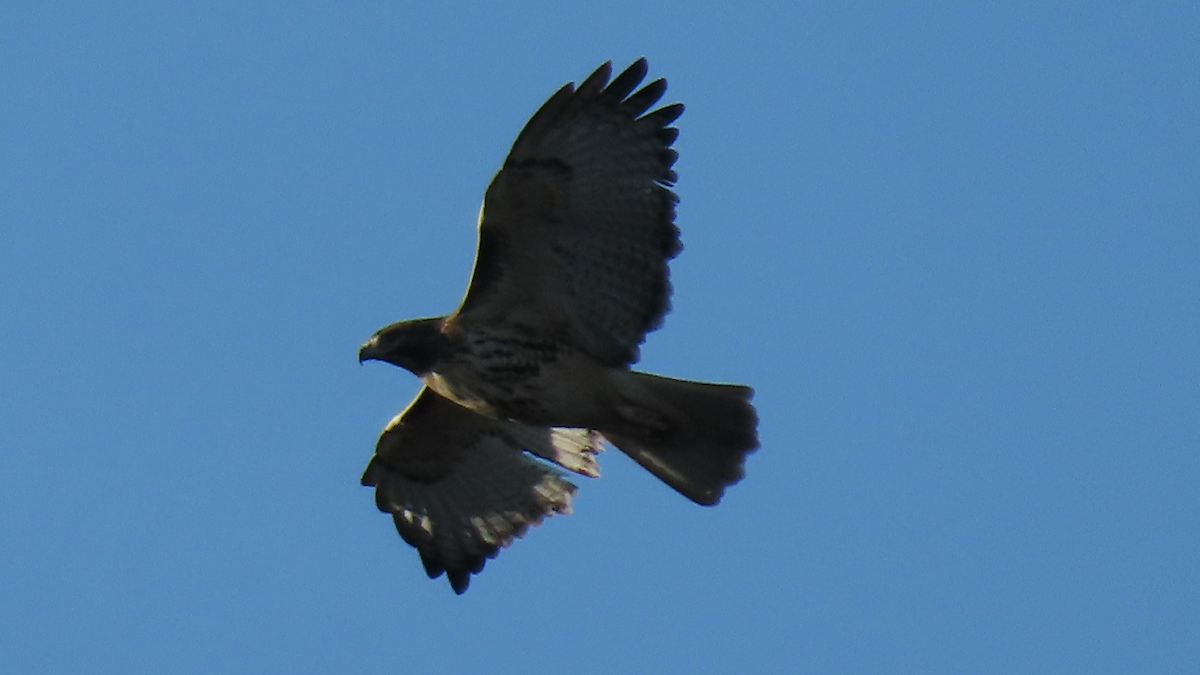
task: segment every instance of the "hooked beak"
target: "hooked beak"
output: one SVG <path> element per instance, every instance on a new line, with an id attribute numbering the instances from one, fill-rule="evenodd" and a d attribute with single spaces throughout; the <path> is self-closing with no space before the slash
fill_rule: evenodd
<path id="1" fill-rule="evenodd" d="M 378 335 L 373 335 L 369 340 L 360 347 L 358 354 L 358 361 L 361 364 L 368 360 L 380 360 Z"/>

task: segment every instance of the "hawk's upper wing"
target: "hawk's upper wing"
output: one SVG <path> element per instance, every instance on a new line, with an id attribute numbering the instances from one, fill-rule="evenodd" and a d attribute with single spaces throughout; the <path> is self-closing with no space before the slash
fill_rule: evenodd
<path id="1" fill-rule="evenodd" d="M 679 131 L 669 126 L 683 111 L 682 104 L 669 105 L 646 114 L 667 89 L 661 78 L 632 93 L 648 71 L 643 58 L 610 82 L 611 64 L 605 63 L 577 88 L 566 84 L 539 109 L 519 135 L 503 167 L 487 190 L 479 227 L 479 245 L 471 284 L 458 314 L 461 321 L 483 325 L 496 321 L 520 322 L 566 340 L 606 364 L 617 366 L 635 362 L 645 333 L 657 327 L 669 307 L 670 290 L 668 262 L 681 248 L 674 222 L 676 197 L 672 190 L 676 152 L 670 148 Z"/>
<path id="2" fill-rule="evenodd" d="M 471 574 L 481 571 L 486 561 L 548 515 L 569 512 L 571 498 L 576 489 L 561 472 L 522 453 L 522 448 L 580 474 L 598 476 L 594 454 L 600 450 L 600 436 L 587 430 L 538 428 L 484 417 L 447 400 L 425 387 L 408 407 L 386 426 L 361 482 L 376 489 L 376 502 L 381 511 L 390 513 L 403 540 L 417 548 L 430 579 L 446 573 L 456 594 L 466 591 Z"/>

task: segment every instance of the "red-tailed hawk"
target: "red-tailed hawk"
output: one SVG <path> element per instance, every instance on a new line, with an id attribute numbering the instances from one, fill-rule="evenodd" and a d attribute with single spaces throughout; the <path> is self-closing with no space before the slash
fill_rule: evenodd
<path id="1" fill-rule="evenodd" d="M 566 512 L 575 489 L 557 469 L 527 456 L 527 452 L 584 475 L 598 475 L 594 458 L 601 436 L 686 497 L 701 505 L 716 505 L 726 488 L 742 478 L 744 457 L 758 446 L 752 390 L 747 386 L 686 381 L 631 371 L 646 333 L 658 327 L 670 304 L 669 262 L 681 249 L 675 218 L 675 128 L 669 126 L 684 110 L 678 102 L 647 113 L 667 89 L 665 79 L 655 80 L 635 92 L 648 70 L 642 58 L 610 82 L 611 63 L 601 66 L 577 88 L 569 83 L 553 95 L 527 123 L 485 195 L 474 271 L 463 304 L 449 316 L 398 322 L 380 330 L 360 348 L 359 360 L 381 360 L 412 371 L 426 383 L 416 400 L 386 427 L 362 482 L 375 488 L 379 509 L 392 514 L 403 539 L 417 548 L 431 578 L 446 572 L 455 591 L 461 594 L 486 560 L 546 515 Z"/>

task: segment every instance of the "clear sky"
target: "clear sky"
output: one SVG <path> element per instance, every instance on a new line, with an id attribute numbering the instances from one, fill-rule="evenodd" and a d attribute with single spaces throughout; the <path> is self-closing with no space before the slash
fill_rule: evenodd
<path id="1" fill-rule="evenodd" d="M 1200 662 L 1200 11 L 1194 3 L 472 3 L 392 2 L 6 3 L 0 9 L 0 673 L 1192 673 Z M 358 480 L 382 425 L 413 396 L 419 381 L 395 367 L 356 363 L 357 345 L 384 323 L 453 310 L 468 283 L 480 196 L 522 124 L 552 91 L 610 59 L 620 68 L 643 54 L 688 109 L 679 122 L 679 220 L 686 249 L 673 265 L 674 311 L 644 347 L 641 368 L 674 376 L 749 383 L 756 388 L 762 444 L 742 481 L 714 510 L 691 505 L 614 450 L 602 455 L 603 479 L 581 479 L 573 516 L 552 518 L 491 562 L 462 598 L 425 574 Z"/>

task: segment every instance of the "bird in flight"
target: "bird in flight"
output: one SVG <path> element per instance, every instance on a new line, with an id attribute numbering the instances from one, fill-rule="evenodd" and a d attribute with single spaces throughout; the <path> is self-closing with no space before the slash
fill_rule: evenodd
<path id="1" fill-rule="evenodd" d="M 641 58 L 611 81 L 611 63 L 603 64 L 577 87 L 567 83 L 546 101 L 519 134 L 502 167 L 487 189 L 479 220 L 477 257 L 466 295 L 459 308 L 447 316 L 401 321 L 377 331 L 359 350 L 359 361 L 379 360 L 407 369 L 425 383 L 415 400 L 386 426 L 361 482 L 374 487 L 379 510 L 392 515 L 401 537 L 418 551 L 430 579 L 446 573 L 454 592 L 462 593 L 487 560 L 549 514 L 568 513 L 575 489 L 562 470 L 597 477 L 596 455 L 606 440 L 694 503 L 713 506 L 743 476 L 744 457 L 758 447 L 757 418 L 748 386 L 680 380 L 631 370 L 646 334 L 659 326 L 670 305 L 669 261 L 682 250 L 675 220 L 675 121 L 684 109 L 679 102 L 652 110 L 667 88 L 662 78 L 640 87 L 649 67 Z"/>

